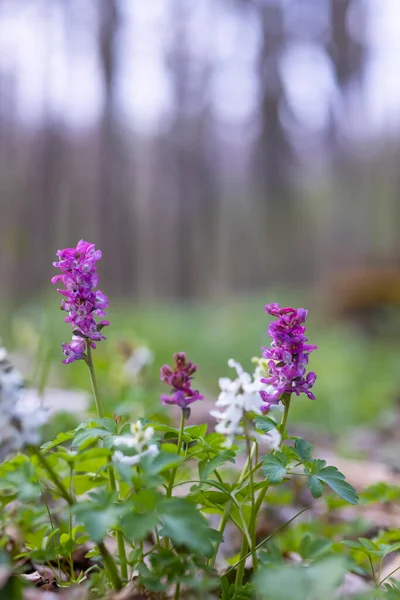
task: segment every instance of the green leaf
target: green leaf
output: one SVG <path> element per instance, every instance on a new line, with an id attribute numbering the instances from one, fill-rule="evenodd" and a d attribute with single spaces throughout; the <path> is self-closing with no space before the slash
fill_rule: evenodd
<path id="1" fill-rule="evenodd" d="M 75 436 L 71 444 L 74 447 L 85 447 L 91 443 L 96 441 L 99 439 L 103 439 L 110 436 L 110 432 L 107 429 L 91 426 L 80 427 L 82 428 L 77 428 Z"/>
<path id="2" fill-rule="evenodd" d="M 160 451 L 159 454 L 153 457 L 145 457 L 141 460 L 141 464 L 144 471 L 147 475 L 155 475 L 167 469 L 178 466 L 184 459 L 184 457 L 173 453 Z"/>
<path id="3" fill-rule="evenodd" d="M 113 419 L 105 417 L 104 418 L 96 420 L 96 421 L 99 425 L 103 427 L 112 434 L 116 435 L 118 431 L 118 427 L 117 424 L 114 419 Z"/>
<path id="4" fill-rule="evenodd" d="M 96 473 L 102 469 L 106 465 L 108 461 L 107 460 L 110 455 L 110 450 L 106 448 L 95 447 L 84 451 L 76 455 L 74 462 L 75 470 L 77 472 L 81 472 L 87 474 L 92 473 Z"/>
<path id="5" fill-rule="evenodd" d="M 63 545 L 67 544 L 69 542 L 70 538 L 69 534 L 65 533 L 62 533 L 60 537 L 60 544 Z"/>
<path id="6" fill-rule="evenodd" d="M 199 479 L 206 480 L 215 470 L 215 469 L 221 466 L 227 462 L 231 462 L 234 457 L 234 452 L 229 449 L 222 452 L 210 460 L 204 460 L 199 463 Z"/>
<path id="7" fill-rule="evenodd" d="M 108 484 L 108 478 L 104 476 L 95 476 L 88 474 L 84 474 L 80 475 L 73 475 L 73 485 L 77 496 L 82 495 L 91 490 L 100 486 Z"/>
<path id="8" fill-rule="evenodd" d="M 150 512 L 155 510 L 157 506 L 164 497 L 156 491 L 152 489 L 142 489 L 132 497 L 132 503 L 136 511 L 141 513 Z"/>
<path id="9" fill-rule="evenodd" d="M 282 482 L 287 472 L 287 468 L 288 459 L 282 452 L 278 452 L 274 455 L 270 454 L 263 457 L 262 460 L 263 464 L 262 468 L 263 472 L 268 478 L 271 483 L 278 483 Z"/>
<path id="10" fill-rule="evenodd" d="M 299 457 L 302 461 L 306 461 L 311 459 L 311 453 L 313 449 L 312 445 L 301 438 L 297 438 L 295 442 L 294 447 Z"/>
<path id="11" fill-rule="evenodd" d="M 184 428 L 184 436 L 188 436 L 192 439 L 202 438 L 206 435 L 207 429 L 207 424 L 202 424 L 200 425 L 194 425 L 188 426 Z"/>
<path id="12" fill-rule="evenodd" d="M 161 535 L 170 537 L 176 545 L 183 545 L 194 551 L 204 555 L 208 557 L 212 555 L 213 549 L 213 544 L 216 532 L 210 529 L 206 520 L 192 502 L 182 498 L 169 498 L 162 501 L 158 507 L 163 527 Z"/>
<path id="13" fill-rule="evenodd" d="M 274 429 L 277 427 L 277 423 L 271 418 L 266 416 L 259 416 L 255 417 L 254 422 L 256 429 L 265 433 Z"/>
<path id="14" fill-rule="evenodd" d="M 386 548 L 385 549 L 385 555 L 386 555 L 390 553 L 394 552 L 400 549 L 400 543 L 396 543 L 391 545 Z"/>
<path id="15" fill-rule="evenodd" d="M 158 516 L 156 512 L 150 512 L 146 514 L 136 514 L 131 512 L 131 513 L 125 515 L 121 520 L 121 529 L 126 537 L 132 540 L 139 541 L 145 538 L 154 528 L 158 522 Z"/>
<path id="16" fill-rule="evenodd" d="M 316 458 L 310 465 L 305 468 L 305 473 L 310 475 L 308 483 L 309 488 L 314 497 L 318 497 L 322 494 L 321 486 L 317 482 L 326 484 L 341 498 L 352 504 L 357 504 L 358 500 L 358 496 L 354 488 L 346 482 L 345 477 L 336 467 L 330 466 L 325 466 L 326 462 Z"/>
<path id="17" fill-rule="evenodd" d="M 308 533 L 306 533 L 301 541 L 299 549 L 299 553 L 304 560 L 316 559 L 322 556 L 331 550 L 333 543 L 329 539 L 319 538 L 315 539 Z"/>
<path id="18" fill-rule="evenodd" d="M 145 420 L 143 424 L 151 424 L 153 428 L 155 431 L 166 432 L 174 432 L 175 434 L 179 434 L 179 429 L 166 424 L 153 421 L 149 421 Z"/>
<path id="19" fill-rule="evenodd" d="M 358 542 L 351 540 L 343 540 L 341 543 L 353 549 L 359 550 L 363 550 L 363 549 L 362 545 Z"/>
<path id="20" fill-rule="evenodd" d="M 59 433 L 55 439 L 51 441 L 44 443 L 41 447 L 42 450 L 49 450 L 70 440 L 74 437 L 75 433 L 74 429 L 73 431 Z"/>
<path id="21" fill-rule="evenodd" d="M 229 584 L 228 578 L 223 577 L 221 581 L 221 600 L 251 600 L 255 597 L 254 589 L 252 584 L 248 583 L 237 588 L 235 584 Z"/>
<path id="22" fill-rule="evenodd" d="M 386 483 L 381 482 L 368 487 L 361 494 L 361 499 L 365 502 L 373 502 L 371 503 L 380 502 L 378 503 L 398 502 L 400 499 L 400 487 L 393 485 L 389 485 Z"/>
<path id="23" fill-rule="evenodd" d="M 97 543 L 103 541 L 109 530 L 115 527 L 121 514 L 122 509 L 113 505 L 96 510 L 90 502 L 85 502 L 74 507 L 74 511 L 79 521 L 83 523 L 85 529 L 92 540 Z"/>
<path id="24" fill-rule="evenodd" d="M 255 586 L 260 597 L 270 600 L 312 600 L 320 600 L 324 598 L 332 598 L 344 577 L 346 566 L 345 560 L 337 556 L 321 560 L 307 567 L 287 565 L 260 569 L 255 578 Z"/>
<path id="25" fill-rule="evenodd" d="M 324 489 L 324 485 L 317 476 L 313 475 L 311 475 L 308 480 L 307 486 L 310 490 L 313 497 L 317 498 L 321 497 Z"/>
<path id="26" fill-rule="evenodd" d="M 362 537 L 360 537 L 359 540 L 360 544 L 366 549 L 369 551 L 374 551 L 378 550 L 378 546 L 371 541 L 370 539 Z"/>

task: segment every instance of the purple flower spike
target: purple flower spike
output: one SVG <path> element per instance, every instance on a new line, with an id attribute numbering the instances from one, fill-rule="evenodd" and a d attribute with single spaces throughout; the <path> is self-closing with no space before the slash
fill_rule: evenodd
<path id="1" fill-rule="evenodd" d="M 268 334 L 273 340 L 269 348 L 263 348 L 263 357 L 269 359 L 268 366 L 269 377 L 261 380 L 262 382 L 271 385 L 271 393 L 264 391 L 260 392 L 264 404 L 261 408 L 262 412 L 267 412 L 271 405 L 277 404 L 281 401 L 284 394 L 290 394 L 294 393 L 298 396 L 304 392 L 310 399 L 315 400 L 314 394 L 310 391 L 316 381 L 316 375 L 313 371 L 306 374 L 309 354 L 318 347 L 308 344 L 308 339 L 305 335 L 306 328 L 304 324 L 307 316 L 307 310 L 301 308 L 296 309 L 289 307 L 281 308 L 277 303 L 272 303 L 265 306 L 266 313 L 278 318 L 271 323 L 268 330 Z"/>
<path id="2" fill-rule="evenodd" d="M 198 391 L 191 388 L 191 380 L 198 367 L 189 360 L 188 361 L 185 353 L 181 352 L 174 355 L 174 367 L 172 368 L 168 365 L 164 365 L 160 370 L 160 380 L 171 387 L 171 395 L 161 394 L 161 402 L 165 405 L 176 405 L 184 409 L 197 400 L 202 400 L 203 396 Z"/>
<path id="3" fill-rule="evenodd" d="M 95 249 L 95 245 L 82 240 L 77 243 L 77 248 L 68 248 L 57 252 L 58 260 L 52 264 L 62 272 L 51 279 L 52 283 L 56 284 L 60 282 L 64 285 L 65 289 L 57 289 L 63 297 L 61 309 L 68 313 L 64 320 L 70 323 L 74 331 L 72 341 L 68 344 L 63 344 L 63 352 L 67 358 L 62 361 L 66 364 L 84 358 L 87 342 L 93 348 L 97 347 L 95 343 L 105 338 L 100 332 L 103 327 L 109 325 L 108 321 L 104 319 L 96 322 L 95 317 L 105 317 L 105 309 L 109 306 L 108 298 L 99 290 L 94 290 L 98 282 L 96 263 L 102 256 L 101 251 Z"/>

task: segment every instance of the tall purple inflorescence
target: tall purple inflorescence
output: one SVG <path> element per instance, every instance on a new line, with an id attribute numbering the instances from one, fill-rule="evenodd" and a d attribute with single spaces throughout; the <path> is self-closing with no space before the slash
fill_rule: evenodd
<path id="1" fill-rule="evenodd" d="M 305 393 L 310 399 L 314 400 L 316 396 L 310 391 L 316 381 L 316 375 L 313 371 L 306 374 L 309 354 L 318 347 L 307 343 L 308 339 L 305 335 L 306 328 L 304 324 L 307 316 L 307 310 L 301 308 L 297 310 L 291 307 L 281 308 L 277 303 L 272 303 L 265 306 L 266 313 L 278 318 L 269 325 L 268 334 L 273 340 L 269 348 L 263 348 L 263 357 L 269 359 L 268 366 L 269 377 L 260 381 L 273 387 L 272 394 L 262 390 L 260 393 L 265 404 L 261 407 L 262 412 L 267 412 L 272 404 L 277 404 L 281 401 L 284 394 L 296 394 Z"/>
<path id="2" fill-rule="evenodd" d="M 74 329 L 72 339 L 69 344 L 63 344 L 63 351 L 66 357 L 62 362 L 66 364 L 84 358 L 87 343 L 90 343 L 91 349 L 96 347 L 95 342 L 106 339 L 100 332 L 102 327 L 109 325 L 107 319 L 96 322 L 95 317 L 105 317 L 105 309 L 109 306 L 108 298 L 99 290 L 95 291 L 98 281 L 96 263 L 102 256 L 101 251 L 95 249 L 95 245 L 80 239 L 76 248 L 69 248 L 56 252 L 60 260 L 52 264 L 61 270 L 61 274 L 55 276 L 51 280 L 53 284 L 62 282 L 66 289 L 57 289 L 63 297 L 61 309 L 69 313 L 64 322 L 69 322 Z"/>
<path id="3" fill-rule="evenodd" d="M 203 396 L 198 391 L 191 388 L 191 380 L 198 367 L 189 360 L 188 361 L 185 353 L 182 352 L 174 354 L 174 367 L 172 368 L 168 365 L 161 366 L 160 375 L 160 380 L 171 387 L 171 395 L 162 394 L 161 401 L 164 405 L 176 405 L 184 409 L 197 400 L 202 400 Z"/>

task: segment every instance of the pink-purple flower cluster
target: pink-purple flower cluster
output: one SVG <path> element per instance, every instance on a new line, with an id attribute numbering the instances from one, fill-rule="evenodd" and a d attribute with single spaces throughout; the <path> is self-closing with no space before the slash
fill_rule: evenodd
<path id="1" fill-rule="evenodd" d="M 68 313 L 65 322 L 69 322 L 74 329 L 72 339 L 69 344 L 63 344 L 63 351 L 66 357 L 62 363 L 69 363 L 84 358 L 87 342 L 93 348 L 97 347 L 95 343 L 105 338 L 100 331 L 104 326 L 110 325 L 106 319 L 96 322 L 95 317 L 105 317 L 105 309 L 109 306 L 108 298 L 99 290 L 95 290 L 98 283 L 96 264 L 101 257 L 101 251 L 95 249 L 95 245 L 80 239 L 76 247 L 57 251 L 58 261 L 52 264 L 61 270 L 61 274 L 55 276 L 51 280 L 53 284 L 61 282 L 66 289 L 57 289 L 63 297 L 61 309 Z"/>
<path id="2" fill-rule="evenodd" d="M 202 400 L 203 396 L 197 390 L 193 390 L 191 386 L 191 380 L 198 367 L 189 360 L 188 361 L 185 352 L 174 353 L 174 365 L 172 369 L 168 364 L 161 367 L 160 374 L 160 380 L 171 387 L 171 395 L 161 394 L 161 402 L 165 405 L 176 405 L 184 409 L 197 400 Z"/>
<path id="3" fill-rule="evenodd" d="M 272 303 L 265 306 L 266 312 L 278 319 L 270 323 L 268 334 L 273 340 L 269 348 L 263 348 L 263 357 L 269 359 L 268 366 L 269 377 L 261 380 L 264 383 L 271 385 L 271 393 L 260 391 L 264 404 L 260 409 L 266 413 L 272 404 L 277 404 L 281 401 L 284 394 L 290 394 L 294 393 L 298 396 L 304 392 L 310 399 L 315 400 L 314 394 L 310 391 L 316 381 L 316 375 L 313 371 L 306 374 L 309 354 L 318 347 L 308 344 L 308 339 L 305 335 L 306 328 L 304 324 L 308 311 L 301 308 L 297 310 L 291 307 L 281 308 L 277 303 Z"/>

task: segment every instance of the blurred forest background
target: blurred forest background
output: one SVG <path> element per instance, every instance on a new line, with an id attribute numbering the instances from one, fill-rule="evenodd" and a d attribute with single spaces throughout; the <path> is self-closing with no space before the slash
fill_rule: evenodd
<path id="1" fill-rule="evenodd" d="M 263 289 L 268 284 L 313 282 L 343 266 L 367 264 L 396 267 L 400 259 L 398 226 L 400 215 L 400 1 L 394 0 L 81 0 L 0 0 L 0 299 L 24 298 L 47 288 L 56 249 L 75 244 L 80 237 L 93 241 L 103 250 L 102 287 L 110 296 L 132 295 L 138 299 L 212 297 L 240 290 Z"/>

